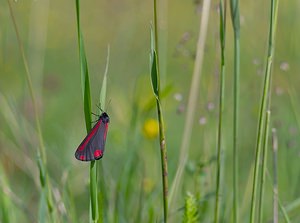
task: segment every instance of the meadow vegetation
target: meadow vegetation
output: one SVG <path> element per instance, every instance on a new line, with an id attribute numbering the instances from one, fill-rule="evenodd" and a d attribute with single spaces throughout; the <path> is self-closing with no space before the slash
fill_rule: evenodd
<path id="1" fill-rule="evenodd" d="M 299 60 L 300 56 L 299 3 L 295 1 L 285 1 L 272 0 L 259 2 L 231 0 L 149 1 L 128 0 L 120 1 L 60 1 L 56 0 L 24 1 L 5 0 L 0 2 L 0 78 L 0 222 L 100 222 L 181 222 L 185 223 L 204 222 L 275 222 L 300 222 L 300 194 L 300 143 Z M 75 159 L 74 152 L 97 118 L 91 113 L 101 114 L 99 107 L 110 115 L 110 121 L 104 157 L 98 161 L 82 162 Z"/>

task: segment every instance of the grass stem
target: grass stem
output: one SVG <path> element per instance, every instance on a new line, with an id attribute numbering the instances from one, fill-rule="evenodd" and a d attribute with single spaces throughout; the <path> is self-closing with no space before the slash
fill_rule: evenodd
<path id="1" fill-rule="evenodd" d="M 234 33 L 234 80 L 233 95 L 234 101 L 233 116 L 233 223 L 239 223 L 239 216 L 238 187 L 238 178 L 239 174 L 238 167 L 238 132 L 239 110 L 239 86 L 240 80 L 239 82 L 240 76 L 240 21 L 239 4 L 239 0 L 231 0 L 230 3 L 231 13 L 231 17 Z"/>
<path id="2" fill-rule="evenodd" d="M 159 52 L 158 45 L 158 31 L 157 18 L 158 20 L 157 11 L 157 2 L 158 1 L 154 0 L 154 38 L 153 36 L 153 32 L 151 29 L 151 49 L 150 60 L 151 68 L 150 73 L 153 90 L 156 100 L 158 120 L 159 124 L 159 137 L 161 156 L 162 179 L 163 195 L 164 222 L 167 223 L 168 219 L 168 171 L 167 156 L 167 152 L 165 136 L 165 131 L 161 105 L 160 96 L 160 79 L 158 53 Z"/>
<path id="3" fill-rule="evenodd" d="M 176 200 L 177 191 L 181 182 L 182 177 L 184 168 L 188 158 L 190 144 L 193 126 L 195 122 L 194 118 L 199 92 L 200 81 L 202 68 L 205 46 L 209 15 L 210 11 L 211 0 L 204 0 L 203 5 L 202 12 L 201 21 L 199 25 L 199 35 L 197 44 L 197 48 L 195 61 L 193 74 L 191 84 L 188 100 L 185 122 L 180 150 L 179 161 L 179 165 L 176 171 L 175 179 L 173 181 L 171 190 L 170 195 L 170 209 L 172 209 L 172 206 Z"/>
<path id="4" fill-rule="evenodd" d="M 40 177 L 40 181 L 43 193 L 46 198 L 48 211 L 50 218 L 53 219 L 53 205 L 51 185 L 49 181 L 48 176 L 46 165 L 47 160 L 46 157 L 46 153 L 43 139 L 42 132 L 39 119 L 38 109 L 32 82 L 28 64 L 24 49 L 18 29 L 15 17 L 13 11 L 12 6 L 9 0 L 7 1 L 9 8 L 10 14 L 16 34 L 17 39 L 22 58 L 25 69 L 25 76 L 33 106 L 33 110 L 35 119 L 36 128 L 38 136 L 39 144 L 37 151 L 37 164 L 39 169 Z"/>
<path id="5" fill-rule="evenodd" d="M 274 127 L 272 130 L 272 142 L 273 160 L 273 223 L 278 223 L 278 175 L 277 171 L 278 167 L 277 153 L 278 149 L 278 141 L 277 137 L 276 130 Z"/>
<path id="6" fill-rule="evenodd" d="M 260 189 L 259 208 L 259 217 L 258 222 L 261 223 L 263 219 L 263 208 L 264 192 L 265 178 L 266 174 L 267 160 L 267 156 L 268 150 L 267 152 L 268 145 L 268 141 L 270 118 L 270 111 L 269 109 L 266 113 L 266 122 L 264 132 L 264 144 L 262 154 L 262 169 L 261 176 Z"/>
<path id="7" fill-rule="evenodd" d="M 168 215 L 168 172 L 167 157 L 167 153 L 165 137 L 164 130 L 164 124 L 161 107 L 160 101 L 157 98 L 157 108 L 159 124 L 159 134 L 160 144 L 161 156 L 162 174 L 163 194 L 164 217 L 164 222 L 167 223 Z"/>
<path id="8" fill-rule="evenodd" d="M 215 209 L 214 218 L 214 222 L 217 223 L 219 222 L 220 209 L 221 201 L 220 203 L 221 191 L 221 164 L 222 160 L 221 160 L 222 138 L 222 131 L 224 103 L 224 99 L 225 77 L 225 43 L 226 21 L 226 1 L 220 0 L 219 6 L 220 12 L 220 35 L 221 57 L 221 66 L 220 64 L 221 70 L 220 74 L 219 103 L 219 114 L 217 140 L 217 161 L 216 186 Z"/>
<path id="9" fill-rule="evenodd" d="M 271 0 L 270 26 L 269 29 L 269 42 L 268 49 L 267 62 L 263 87 L 263 93 L 261 101 L 259 116 L 258 130 L 257 134 L 256 149 L 255 162 L 253 180 L 252 198 L 251 202 L 250 219 L 250 223 L 255 223 L 255 214 L 257 194 L 258 179 L 259 167 L 260 160 L 261 154 L 262 141 L 264 132 L 263 131 L 265 123 L 265 119 L 268 97 L 270 94 L 271 70 L 273 62 L 275 43 L 275 36 L 277 23 L 278 5 L 278 0 Z"/>
<path id="10" fill-rule="evenodd" d="M 84 111 L 86 127 L 88 133 L 91 129 L 91 103 L 90 88 L 89 75 L 87 61 L 82 34 L 81 30 L 80 19 L 80 0 L 76 0 L 76 10 L 77 26 L 78 42 L 80 62 L 81 77 L 81 81 L 83 96 Z M 98 219 L 98 203 L 97 194 L 98 196 L 97 189 L 97 168 L 96 161 L 91 161 L 90 166 L 90 193 L 91 209 L 91 213 L 92 221 L 96 222 Z"/>

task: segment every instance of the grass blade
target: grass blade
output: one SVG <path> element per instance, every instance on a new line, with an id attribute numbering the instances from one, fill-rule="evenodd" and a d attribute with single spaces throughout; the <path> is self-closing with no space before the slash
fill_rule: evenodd
<path id="1" fill-rule="evenodd" d="M 12 212 L 9 211 L 14 209 L 12 209 L 11 201 L 7 195 L 6 197 L 5 191 L 4 193 L 5 187 L 9 188 L 9 185 L 7 181 L 7 177 L 6 177 L 2 167 L 2 164 L 0 167 L 0 181 L 1 185 L 0 190 L 0 222 L 10 222 L 12 221 L 11 216 L 12 216 Z"/>
<path id="2" fill-rule="evenodd" d="M 180 151 L 179 160 L 179 165 L 176 171 L 175 179 L 172 184 L 170 195 L 170 209 L 172 209 L 172 204 L 176 201 L 177 191 L 181 182 L 182 177 L 184 168 L 188 158 L 189 149 L 190 145 L 192 131 L 192 127 L 195 122 L 194 118 L 195 114 L 197 100 L 199 92 L 200 80 L 203 60 L 207 29 L 208 25 L 208 21 L 210 10 L 210 6 L 211 0 L 207 0 L 203 2 L 203 6 L 201 20 L 199 30 L 199 34 L 194 68 L 189 95 L 185 123 Z"/>
<path id="3" fill-rule="evenodd" d="M 39 168 L 40 176 L 40 181 L 42 188 L 42 195 L 40 195 L 46 199 L 41 199 L 42 202 L 46 202 L 47 210 L 52 220 L 53 220 L 53 203 L 52 196 L 51 185 L 48 179 L 48 175 L 46 165 L 47 160 L 46 157 L 46 153 L 43 139 L 42 132 L 39 119 L 38 109 L 32 82 L 28 64 L 24 49 L 18 29 L 11 4 L 9 0 L 7 1 L 9 8 L 10 14 L 16 34 L 17 39 L 22 58 L 25 70 L 25 76 L 33 106 L 33 110 L 35 119 L 36 129 L 38 135 L 39 145 L 37 151 L 37 164 Z"/>
<path id="4" fill-rule="evenodd" d="M 78 39 L 79 49 L 80 64 L 81 76 L 82 91 L 83 95 L 84 111 L 86 127 L 88 133 L 91 129 L 91 104 L 90 87 L 88 67 L 87 62 L 83 39 L 80 23 L 80 1 L 76 0 L 76 11 Z M 90 166 L 90 189 L 91 211 L 91 216 L 93 221 L 97 221 L 98 217 L 98 210 L 97 187 L 97 165 L 95 165 L 95 161 L 91 161 Z"/>
<path id="5" fill-rule="evenodd" d="M 273 223 L 278 223 L 279 221 L 279 214 L 278 207 L 280 208 L 281 212 L 286 223 L 290 223 L 291 222 L 287 213 L 289 211 L 287 206 L 286 209 L 282 204 L 281 200 L 279 199 L 278 190 L 278 139 L 277 135 L 276 130 L 274 127 L 272 130 L 272 141 L 273 161 Z"/>
<path id="6" fill-rule="evenodd" d="M 224 105 L 224 99 L 225 77 L 225 43 L 226 21 L 226 0 L 224 4 L 223 0 L 220 0 L 219 6 L 220 12 L 220 35 L 221 57 L 221 64 L 220 83 L 220 87 L 219 92 L 220 90 L 219 101 L 219 116 L 217 143 L 217 163 L 216 184 L 216 190 L 215 205 L 214 222 L 217 223 L 220 221 L 219 218 L 220 211 L 219 211 L 221 203 L 220 200 L 221 192 L 221 158 L 222 136 L 222 124 Z"/>
<path id="7" fill-rule="evenodd" d="M 231 0 L 230 3 L 231 13 L 231 17 L 234 33 L 234 82 L 233 86 L 234 95 L 233 122 L 233 223 L 239 223 L 239 216 L 238 187 L 238 178 L 239 174 L 238 167 L 238 136 L 239 106 L 239 88 L 240 80 L 239 82 L 240 76 L 240 21 L 239 4 L 239 0 Z"/>
<path id="8" fill-rule="evenodd" d="M 104 221 L 104 201 L 105 193 L 104 189 L 105 187 L 104 180 L 103 176 L 100 180 L 99 177 L 104 175 L 102 174 L 100 174 L 100 176 L 98 174 L 98 179 L 97 179 L 100 190 L 98 193 L 98 221 L 96 222 L 101 223 Z M 108 45 L 107 57 L 105 70 L 101 88 L 99 100 L 100 100 L 100 105 L 101 109 L 105 111 L 106 105 L 106 101 L 107 81 L 107 76 L 109 63 L 110 53 L 110 48 Z M 97 172 L 99 173 L 103 173 L 102 162 L 97 162 Z"/>
<path id="9" fill-rule="evenodd" d="M 158 36 L 157 19 L 157 15 L 156 0 L 154 0 L 154 36 L 152 28 L 151 30 L 151 45 L 150 64 L 151 68 L 150 71 L 151 81 L 153 89 L 154 96 L 156 97 L 157 112 L 158 116 L 159 128 L 159 137 L 161 156 L 162 177 L 163 197 L 164 222 L 167 223 L 168 215 L 168 171 L 167 156 L 167 152 L 165 136 L 165 131 L 163 118 L 161 105 L 160 98 L 160 83 L 159 68 L 158 53 L 157 55 L 158 49 Z M 152 37 L 154 37 L 155 34 L 155 38 Z"/>
<path id="10" fill-rule="evenodd" d="M 262 165 L 261 180 L 260 189 L 259 208 L 259 217 L 258 221 L 259 223 L 262 222 L 263 216 L 263 208 L 264 192 L 265 178 L 266 174 L 267 160 L 267 156 L 268 150 L 267 152 L 268 144 L 269 127 L 270 121 L 270 111 L 269 109 L 266 113 L 266 122 L 264 132 L 264 139 L 262 157 Z"/>
<path id="11" fill-rule="evenodd" d="M 271 0 L 271 12 L 270 17 L 269 38 L 269 42 L 267 60 L 267 64 L 266 68 L 263 89 L 263 93 L 261 101 L 259 116 L 259 120 L 257 136 L 256 149 L 255 161 L 253 181 L 252 199 L 251 204 L 250 219 L 250 223 L 255 223 L 255 214 L 257 194 L 258 178 L 259 168 L 259 164 L 261 155 L 261 151 L 263 135 L 263 130 L 265 123 L 265 119 L 268 97 L 270 94 L 271 70 L 273 62 L 274 52 L 275 36 L 277 23 L 278 7 L 278 0 Z"/>
<path id="12" fill-rule="evenodd" d="M 291 223 L 291 221 L 287 213 L 286 209 L 283 205 L 280 199 L 278 199 L 278 204 L 283 215 L 284 219 L 286 223 Z"/>
<path id="13" fill-rule="evenodd" d="M 153 34 L 152 26 L 151 29 L 151 33 L 150 31 L 151 39 L 151 47 L 150 62 L 150 66 L 151 82 L 153 91 L 156 98 L 156 100 L 159 96 L 159 92 L 158 69 L 157 65 L 158 66 L 157 52 L 156 50 L 154 32 Z"/>
<path id="14" fill-rule="evenodd" d="M 107 84 L 107 76 L 109 64 L 110 56 L 110 46 L 108 46 L 107 53 L 107 57 L 105 70 L 103 79 L 102 84 L 100 95 L 100 100 L 101 110 L 102 108 L 105 112 L 106 106 L 106 100 Z"/>
<path id="15" fill-rule="evenodd" d="M 272 128 L 272 142 L 273 160 L 273 223 L 278 223 L 278 170 L 278 159 L 277 155 L 278 147 L 278 141 L 275 127 L 273 130 Z"/>
<path id="16" fill-rule="evenodd" d="M 90 165 L 90 190 L 91 208 L 92 220 L 96 222 L 98 219 L 98 210 L 97 187 L 97 168 L 96 161 L 92 161 Z"/>
<path id="17" fill-rule="evenodd" d="M 89 75 L 87 62 L 84 44 L 83 38 L 81 30 L 80 19 L 80 0 L 76 0 L 76 9 L 77 27 L 78 41 L 79 53 L 80 61 L 81 81 L 83 98 L 84 106 L 84 111 L 86 127 L 88 133 L 91 129 L 91 103 L 90 88 Z"/>

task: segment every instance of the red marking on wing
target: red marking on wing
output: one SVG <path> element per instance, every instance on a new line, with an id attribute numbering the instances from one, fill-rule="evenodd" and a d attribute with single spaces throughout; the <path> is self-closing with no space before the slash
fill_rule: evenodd
<path id="1" fill-rule="evenodd" d="M 85 160 L 85 156 L 84 155 L 80 155 L 79 159 L 81 160 Z"/>
<path id="2" fill-rule="evenodd" d="M 87 136 L 82 143 L 78 148 L 79 151 L 83 151 L 84 150 L 86 145 L 95 134 L 97 131 L 102 122 L 101 118 L 93 128 L 89 134 Z"/>
<path id="3" fill-rule="evenodd" d="M 94 151 L 94 155 L 95 159 L 100 158 L 103 156 L 103 152 L 100 150 L 98 149 Z"/>

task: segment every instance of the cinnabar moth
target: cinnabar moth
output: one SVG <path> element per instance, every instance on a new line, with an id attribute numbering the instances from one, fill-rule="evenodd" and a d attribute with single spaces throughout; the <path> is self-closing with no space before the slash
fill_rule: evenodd
<path id="1" fill-rule="evenodd" d="M 99 117 L 98 121 L 85 138 L 79 146 L 76 151 L 75 154 L 76 159 L 80 160 L 81 161 L 90 161 L 97 160 L 103 157 L 104 152 L 105 148 L 106 137 L 108 129 L 108 125 L 110 120 L 108 115 L 106 114 L 108 113 L 103 112 Z"/>

